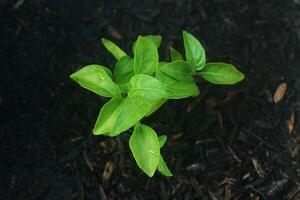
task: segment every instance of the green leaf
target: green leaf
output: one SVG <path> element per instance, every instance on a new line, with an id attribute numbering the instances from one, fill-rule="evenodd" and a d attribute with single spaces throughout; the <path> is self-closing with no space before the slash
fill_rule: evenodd
<path id="1" fill-rule="evenodd" d="M 127 130 L 133 126 L 137 123 L 149 112 L 150 106 L 143 98 L 137 97 L 131 97 L 127 96 L 121 106 L 120 110 L 118 110 L 119 113 L 114 126 L 111 133 L 110 134 L 111 136 L 115 136 Z"/>
<path id="2" fill-rule="evenodd" d="M 170 53 L 171 61 L 183 60 L 183 58 L 181 54 L 176 50 L 174 48 L 170 47 Z"/>
<path id="3" fill-rule="evenodd" d="M 109 69 L 99 65 L 89 65 L 87 66 L 86 66 L 80 70 L 72 74 L 70 77 L 72 79 L 81 85 L 82 87 L 87 89 L 101 96 L 108 97 L 120 97 L 121 93 L 117 85 L 112 81 L 110 73 L 107 73 L 107 71 L 111 71 Z"/>
<path id="4" fill-rule="evenodd" d="M 204 49 L 200 42 L 194 36 L 189 33 L 185 31 L 183 31 L 183 35 L 185 50 L 186 58 L 187 62 L 191 64 L 195 69 L 200 70 L 204 67 L 206 60 L 205 50 Z"/>
<path id="5" fill-rule="evenodd" d="M 157 79 L 157 74 L 160 73 L 160 70 L 159 70 L 161 66 L 165 65 L 166 63 L 167 65 L 167 62 L 161 61 L 158 63 L 157 69 L 156 67 L 156 72 L 155 76 Z"/>
<path id="6" fill-rule="evenodd" d="M 148 39 L 139 36 L 134 50 L 134 70 L 135 74 L 143 74 L 152 75 L 156 70 L 156 68 L 158 64 L 158 54 L 157 49 L 153 42 L 152 42 Z"/>
<path id="7" fill-rule="evenodd" d="M 119 60 L 123 57 L 127 55 L 124 51 L 113 42 L 104 38 L 101 39 L 101 40 L 106 49 L 118 60 Z"/>
<path id="8" fill-rule="evenodd" d="M 179 81 L 174 78 L 166 74 L 159 69 L 156 75 L 156 78 L 163 83 L 163 85 L 167 86 L 175 82 L 177 82 Z"/>
<path id="9" fill-rule="evenodd" d="M 161 36 L 159 35 L 147 35 L 143 36 L 143 37 L 151 41 L 156 47 L 157 48 L 159 48 L 161 41 Z"/>
<path id="10" fill-rule="evenodd" d="M 167 86 L 167 98 L 172 99 L 179 99 L 186 98 L 191 96 L 195 96 L 199 95 L 199 90 L 196 84 L 194 83 L 187 83 L 177 82 L 173 82 Z"/>
<path id="11" fill-rule="evenodd" d="M 147 100 L 156 100 L 164 98 L 166 95 L 165 87 L 164 86 L 160 81 L 153 77 L 148 75 L 140 74 L 138 74 L 133 77 L 130 79 L 128 95 L 130 97 L 136 96 L 141 97 Z"/>
<path id="12" fill-rule="evenodd" d="M 162 135 L 158 137 L 159 142 L 160 146 L 160 148 L 162 148 L 166 142 L 167 138 L 167 136 L 166 135 Z"/>
<path id="13" fill-rule="evenodd" d="M 233 65 L 224 63 L 207 63 L 203 69 L 200 73 L 203 78 L 208 81 L 214 84 L 234 84 L 244 79 L 244 74 L 235 68 Z"/>
<path id="14" fill-rule="evenodd" d="M 170 176 L 174 176 L 173 175 L 167 166 L 162 156 L 160 155 L 159 161 L 157 169 L 162 175 L 170 177 Z"/>
<path id="15" fill-rule="evenodd" d="M 161 65 L 162 66 L 168 63 L 169 62 L 160 61 L 158 64 L 158 69 Z"/>
<path id="16" fill-rule="evenodd" d="M 159 67 L 159 70 L 175 79 L 180 82 L 185 82 L 190 83 L 194 81 L 192 75 L 194 72 L 194 70 L 191 65 L 183 61 L 175 61 L 168 63 Z"/>
<path id="17" fill-rule="evenodd" d="M 190 83 L 188 82 L 180 82 L 174 78 L 164 73 L 159 70 L 159 71 L 156 77 L 159 80 L 163 83 L 166 89 L 168 99 L 179 99 L 186 98 L 192 96 L 196 96 L 200 93 L 198 88 L 194 81 Z"/>
<path id="18" fill-rule="evenodd" d="M 165 176 L 172 176 L 172 174 L 168 167 L 167 166 L 162 156 L 163 155 L 160 155 L 159 162 L 157 169 L 159 172 Z M 158 137 L 158 141 L 159 141 L 160 148 L 162 148 L 166 142 L 167 138 L 167 136 L 166 135 L 162 135 Z"/>
<path id="19" fill-rule="evenodd" d="M 159 48 L 161 43 L 162 37 L 159 35 L 147 35 L 143 36 L 143 37 L 151 41 L 151 43 L 152 41 L 154 45 L 158 48 Z"/>
<path id="20" fill-rule="evenodd" d="M 151 41 L 156 47 L 157 48 L 159 48 L 161 43 L 162 37 L 159 35 L 144 35 L 146 36 L 141 36 Z M 135 41 L 132 46 L 133 52 L 134 53 L 135 46 L 137 41 Z"/>
<path id="21" fill-rule="evenodd" d="M 121 84 L 128 83 L 134 74 L 133 58 L 132 60 L 129 56 L 125 56 L 119 60 L 118 61 L 114 69 L 114 79 L 117 84 Z"/>
<path id="22" fill-rule="evenodd" d="M 150 106 L 150 110 L 149 111 L 145 116 L 146 117 L 150 116 L 150 115 L 160 108 L 167 100 L 168 99 L 159 99 L 157 100 L 156 100 L 149 102 Z"/>
<path id="23" fill-rule="evenodd" d="M 114 126 L 119 113 L 120 108 L 122 104 L 123 100 L 122 98 L 113 98 L 108 102 L 101 108 L 100 113 L 98 117 L 95 125 L 93 130 L 93 134 L 95 135 L 99 135 L 101 134 L 109 136 L 111 131 Z"/>
<path id="24" fill-rule="evenodd" d="M 118 84 L 119 90 L 120 88 L 121 93 L 126 94 L 127 93 L 129 89 L 128 88 L 128 83 L 124 83 L 122 84 Z"/>
<path id="25" fill-rule="evenodd" d="M 157 136 L 154 130 L 151 128 L 147 126 L 143 125 L 139 125 L 137 126 L 136 126 L 132 135 L 129 141 L 129 146 L 132 152 L 137 164 L 149 177 L 153 176 L 159 164 L 160 152 L 159 144 Z"/>

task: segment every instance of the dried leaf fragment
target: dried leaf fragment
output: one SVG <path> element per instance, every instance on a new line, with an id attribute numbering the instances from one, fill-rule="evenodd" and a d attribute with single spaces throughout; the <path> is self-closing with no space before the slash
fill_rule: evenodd
<path id="1" fill-rule="evenodd" d="M 276 103 L 280 102 L 283 98 L 287 90 L 287 84 L 285 83 L 281 83 L 277 88 L 273 96 L 273 100 L 275 104 Z"/>

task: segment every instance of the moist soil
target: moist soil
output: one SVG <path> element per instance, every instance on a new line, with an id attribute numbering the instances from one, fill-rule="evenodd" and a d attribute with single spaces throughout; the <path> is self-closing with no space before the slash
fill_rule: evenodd
<path id="1" fill-rule="evenodd" d="M 66 200 L 153 199 L 254 200 L 300 200 L 300 194 L 300 101 L 299 97 L 300 87 L 300 4 L 298 0 L 281 1 L 249 0 L 241 1 L 209 0 L 189 0 L 185 1 L 175 0 L 122 1 L 110 0 L 51 0 L 16 1 L 0 0 L 0 64 L 1 68 L 0 81 L 0 192 L 2 200 Z M 70 74 L 87 64 L 97 63 L 111 68 L 116 62 L 100 43 L 100 38 L 105 37 L 114 41 L 131 53 L 131 44 L 139 34 L 162 34 L 163 42 L 160 52 L 163 59 L 167 59 L 170 45 L 183 52 L 181 30 L 187 30 L 200 39 L 207 52 L 208 61 L 221 61 L 232 63 L 245 73 L 246 79 L 236 86 L 215 86 L 201 80 L 197 81 L 202 92 L 198 97 L 168 102 L 156 113 L 143 121 L 161 133 L 169 136 L 162 153 L 174 176 L 169 178 L 157 174 L 150 179 L 138 169 L 128 147 L 129 131 L 116 138 L 92 135 L 91 131 L 101 107 L 107 100 L 81 88 L 69 79 Z M 282 97 L 279 102 L 274 102 L 273 95 L 281 83 L 287 86 L 286 92 L 281 91 Z"/>

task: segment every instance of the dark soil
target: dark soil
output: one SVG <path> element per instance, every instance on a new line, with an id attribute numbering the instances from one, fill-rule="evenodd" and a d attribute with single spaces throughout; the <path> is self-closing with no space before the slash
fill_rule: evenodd
<path id="1" fill-rule="evenodd" d="M 45 0 L 19 1 L 1 0 L 0 5 L 0 137 L 1 158 L 0 165 L 0 192 L 2 200 L 53 200 L 160 199 L 259 200 L 273 199 L 300 200 L 300 99 L 298 95 L 300 90 L 300 5 L 298 0 L 234 0 L 230 1 L 220 0 L 150 0 L 146 1 L 82 0 Z M 166 59 L 168 47 L 173 46 L 182 51 L 181 30 L 188 30 L 201 40 L 205 47 L 210 61 L 221 61 L 233 63 L 248 77 L 240 84 L 235 86 L 212 86 L 200 80 L 201 93 L 200 97 L 169 102 L 155 114 L 144 121 L 160 132 L 167 134 L 169 138 L 163 154 L 174 175 L 170 179 L 157 174 L 151 180 L 137 168 L 128 146 L 129 132 L 117 138 L 97 137 L 92 135 L 91 131 L 100 108 L 107 101 L 81 88 L 67 77 L 85 64 L 98 63 L 111 67 L 115 62 L 100 44 L 100 38 L 105 37 L 115 41 L 128 51 L 138 34 L 162 34 L 164 41 L 160 54 Z M 288 89 L 280 103 L 274 103 L 272 97 L 280 83 L 287 83 Z M 294 123 L 290 119 L 294 115 Z"/>

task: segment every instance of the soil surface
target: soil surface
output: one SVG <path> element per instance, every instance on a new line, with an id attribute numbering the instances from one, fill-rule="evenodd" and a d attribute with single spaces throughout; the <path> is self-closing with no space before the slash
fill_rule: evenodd
<path id="1" fill-rule="evenodd" d="M 149 0 L 144 2 L 129 0 L 125 1 L 109 0 L 44 0 L 22 1 L 0 0 L 0 7 L 0 153 L 0 192 L 2 200 L 60 200 L 159 199 L 248 200 L 300 200 L 300 100 L 299 95 L 300 89 L 300 2 L 296 0 L 244 0 L 208 0 Z M 168 135 L 168 140 L 162 152 L 174 175 L 170 179 L 157 174 L 151 180 L 137 168 L 128 146 L 130 131 L 117 138 L 95 137 L 91 132 L 100 108 L 107 101 L 81 88 L 67 77 L 72 73 L 89 63 L 98 63 L 111 68 L 115 61 L 100 44 L 100 37 L 110 38 L 130 53 L 132 43 L 139 34 L 162 34 L 163 44 L 160 50 L 162 58 L 168 59 L 168 49 L 171 45 L 183 52 L 181 30 L 188 30 L 203 42 L 209 61 L 222 61 L 232 63 L 245 73 L 246 79 L 240 84 L 233 86 L 214 86 L 200 80 L 201 93 L 199 97 L 169 102 L 145 122 L 160 132 Z M 280 102 L 274 102 L 273 96 L 279 85 L 287 87 L 287 91 L 278 91 Z"/>

